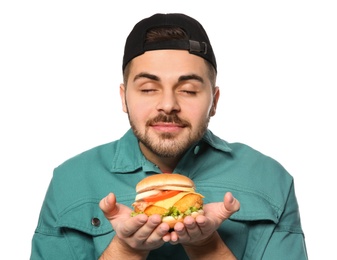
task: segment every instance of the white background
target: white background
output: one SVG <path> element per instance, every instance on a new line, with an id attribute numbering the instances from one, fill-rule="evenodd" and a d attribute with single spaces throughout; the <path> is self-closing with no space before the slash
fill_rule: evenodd
<path id="1" fill-rule="evenodd" d="M 217 57 L 221 95 L 218 110 L 210 125 L 211 130 L 226 140 L 243 142 L 278 160 L 293 175 L 310 259 L 331 259 L 334 254 L 336 226 L 336 155 L 337 142 L 336 138 L 337 36 L 337 10 L 335 1 L 216 1 L 119 1 L 1 1 L 0 8 L 0 142 L 1 235 L 3 239 L 0 256 L 12 255 L 14 259 L 29 259 L 31 240 L 36 226 L 41 205 L 55 166 L 75 155 L 94 146 L 117 139 L 128 129 L 127 115 L 122 112 L 119 97 L 119 84 L 122 80 L 121 63 L 125 38 L 136 22 L 156 12 L 182 12 L 197 18 L 207 30 Z"/>

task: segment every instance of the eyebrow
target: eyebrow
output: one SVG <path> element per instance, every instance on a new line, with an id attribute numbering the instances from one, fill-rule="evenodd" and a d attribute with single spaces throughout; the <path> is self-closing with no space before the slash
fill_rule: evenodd
<path id="1" fill-rule="evenodd" d="M 157 81 L 160 81 L 160 78 L 157 76 L 152 74 L 146 73 L 141 73 L 137 74 L 134 78 L 133 81 L 135 81 L 141 78 L 145 78 Z"/>
<path id="2" fill-rule="evenodd" d="M 190 80 L 194 80 L 198 81 L 202 83 L 204 82 L 203 78 L 195 74 L 192 74 L 188 75 L 183 75 L 178 78 L 178 82 L 180 82 Z M 158 76 L 148 73 L 140 73 L 135 76 L 133 81 L 135 81 L 141 78 L 145 78 L 150 79 L 156 81 L 160 81 L 160 78 Z"/>
<path id="3" fill-rule="evenodd" d="M 178 82 L 180 82 L 190 80 L 194 80 L 198 81 L 202 83 L 204 82 L 203 78 L 195 74 L 192 74 L 188 75 L 184 75 L 179 77 Z"/>

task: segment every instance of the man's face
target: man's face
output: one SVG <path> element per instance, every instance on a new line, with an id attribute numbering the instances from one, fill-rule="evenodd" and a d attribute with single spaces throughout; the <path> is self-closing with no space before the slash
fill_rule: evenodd
<path id="1" fill-rule="evenodd" d="M 128 113 L 130 124 L 136 136 L 140 142 L 140 147 L 145 156 L 156 156 L 168 158 L 180 157 L 190 146 L 201 138 L 207 129 L 210 117 L 214 115 L 219 95 L 218 87 L 213 94 L 206 64 L 202 58 L 182 50 L 157 50 L 155 51 L 148 51 L 132 60 L 127 86 L 121 85 L 120 92 L 123 105 L 123 111 Z"/>

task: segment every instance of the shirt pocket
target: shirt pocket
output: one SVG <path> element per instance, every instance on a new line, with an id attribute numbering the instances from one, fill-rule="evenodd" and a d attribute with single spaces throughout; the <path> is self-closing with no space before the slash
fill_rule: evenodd
<path id="1" fill-rule="evenodd" d="M 204 203 L 219 202 L 223 202 L 224 196 L 226 192 L 231 192 L 235 198 L 239 200 L 240 204 L 240 210 L 232 215 L 230 219 L 234 220 L 243 221 L 269 221 L 274 223 L 278 223 L 284 208 L 284 204 L 281 200 L 277 201 L 266 194 L 264 194 L 256 189 L 249 189 L 246 187 L 242 187 L 236 183 L 235 185 L 228 183 L 220 182 L 216 183 L 212 182 L 205 182 L 201 185 L 196 187 L 200 187 L 196 190 L 205 196 Z"/>
<path id="2" fill-rule="evenodd" d="M 93 199 L 85 199 L 76 202 L 65 210 L 63 210 L 57 222 L 57 226 L 61 231 L 63 235 L 67 239 L 69 246 L 76 257 L 76 259 L 97 259 L 102 253 L 111 241 L 115 233 L 110 222 L 105 217 L 99 206 L 99 200 Z"/>

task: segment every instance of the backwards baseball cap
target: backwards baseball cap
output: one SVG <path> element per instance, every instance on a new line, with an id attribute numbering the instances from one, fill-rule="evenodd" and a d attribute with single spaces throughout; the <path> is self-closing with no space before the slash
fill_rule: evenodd
<path id="1" fill-rule="evenodd" d="M 186 50 L 190 53 L 201 57 L 211 63 L 216 70 L 217 68 L 216 60 L 208 37 L 206 32 L 200 23 L 196 20 L 186 15 L 178 13 L 174 13 L 162 14 L 158 13 L 142 20 L 135 25 L 126 40 L 124 52 L 122 69 L 124 70 L 126 66 L 131 60 L 147 51 L 154 50 L 170 49 L 179 50 Z M 171 39 L 166 41 L 150 42 L 145 42 L 146 33 L 151 29 L 161 27 L 174 27 L 179 27 L 184 30 L 187 35 L 188 39 Z"/>

